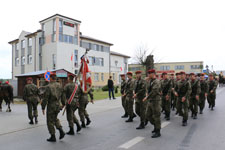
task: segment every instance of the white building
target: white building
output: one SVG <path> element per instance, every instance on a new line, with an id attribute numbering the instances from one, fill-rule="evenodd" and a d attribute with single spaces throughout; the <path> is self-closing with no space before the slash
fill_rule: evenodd
<path id="1" fill-rule="evenodd" d="M 92 80 L 94 86 L 102 86 L 106 85 L 108 79 L 111 74 L 115 80 L 115 84 L 119 84 L 119 74 L 126 73 L 128 68 L 127 61 L 130 57 L 125 55 L 110 51 L 110 48 L 113 44 L 107 42 L 83 35 L 80 30 L 81 21 L 57 14 L 40 21 L 41 29 L 33 33 L 22 31 L 18 38 L 18 39 L 9 42 L 12 46 L 12 79 L 16 80 L 15 76 L 21 74 L 37 71 L 43 70 L 60 69 L 65 69 L 76 74 L 80 65 L 80 57 L 84 54 L 86 49 L 90 49 L 87 55 L 88 55 L 90 62 L 90 69 L 92 72 Z"/>

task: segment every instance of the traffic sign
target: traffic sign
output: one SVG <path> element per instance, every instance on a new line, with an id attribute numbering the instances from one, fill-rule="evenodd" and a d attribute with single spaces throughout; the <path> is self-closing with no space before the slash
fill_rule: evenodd
<path id="1" fill-rule="evenodd" d="M 51 72 L 50 71 L 46 71 L 44 75 L 44 77 L 46 81 L 50 81 L 50 76 Z"/>

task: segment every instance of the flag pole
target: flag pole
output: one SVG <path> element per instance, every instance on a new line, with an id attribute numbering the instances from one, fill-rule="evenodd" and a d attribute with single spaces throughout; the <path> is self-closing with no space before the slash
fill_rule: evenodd
<path id="1" fill-rule="evenodd" d="M 77 80 L 80 75 L 81 69 L 83 65 L 82 66 L 82 62 L 78 71 L 78 73 L 75 78 L 75 85 L 77 81 Z M 75 95 L 76 91 L 75 88 L 76 90 L 76 85 L 75 87 L 72 94 L 71 95 L 69 99 L 73 99 Z M 83 54 L 81 58 L 86 55 L 88 52 L 89 50 L 90 52 L 90 49 L 86 49 L 85 53 L 84 54 L 84 55 Z M 64 115 L 66 110 L 66 106 L 68 105 L 65 105 L 63 112 L 62 116 L 63 115 Z M 66 104 L 68 104 L 68 100 L 67 99 Z"/>

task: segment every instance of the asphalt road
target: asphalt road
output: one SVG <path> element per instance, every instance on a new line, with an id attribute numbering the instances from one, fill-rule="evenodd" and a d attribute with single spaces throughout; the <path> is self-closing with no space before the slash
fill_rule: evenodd
<path id="1" fill-rule="evenodd" d="M 119 118 L 123 113 L 120 102 L 120 98 L 111 101 L 107 100 L 98 101 L 93 105 L 89 103 L 88 108 L 92 122 L 90 126 L 84 129 L 79 133 L 73 136 L 66 136 L 63 140 L 59 140 L 55 143 L 49 143 L 45 141 L 49 136 L 44 117 L 39 110 L 39 125 L 28 125 L 27 112 L 26 105 L 12 105 L 12 113 L 5 113 L 6 107 L 3 108 L 3 112 L 0 112 L 0 150 L 55 150 L 103 150 L 127 149 L 134 150 L 144 150 L 148 149 L 153 150 L 225 150 L 225 103 L 224 99 L 225 95 L 225 88 L 218 88 L 217 93 L 216 106 L 214 111 L 209 110 L 207 103 L 203 115 L 198 115 L 198 120 L 193 120 L 190 116 L 189 118 L 187 127 L 181 126 L 182 118 L 175 116 L 173 111 L 170 122 L 166 121 L 162 118 L 162 136 L 157 139 L 151 139 L 151 131 L 153 128 L 150 124 L 143 130 L 138 130 L 134 129 L 139 125 L 139 119 L 136 117 L 133 123 L 125 123 L 125 119 Z M 65 131 L 68 131 L 67 123 L 64 116 L 60 113 L 60 118 Z M 57 131 L 56 137 L 59 136 Z"/>

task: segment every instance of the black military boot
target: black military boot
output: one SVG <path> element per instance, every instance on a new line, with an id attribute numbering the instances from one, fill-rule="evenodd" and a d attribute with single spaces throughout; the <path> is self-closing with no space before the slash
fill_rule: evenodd
<path id="1" fill-rule="evenodd" d="M 187 126 L 187 121 L 185 120 L 183 120 L 182 126 Z"/>
<path id="2" fill-rule="evenodd" d="M 130 118 L 124 122 L 133 122 L 133 118 L 132 117 L 128 117 Z"/>
<path id="3" fill-rule="evenodd" d="M 170 113 L 167 113 L 166 118 L 167 121 L 171 120 L 170 119 Z"/>
<path id="4" fill-rule="evenodd" d="M 65 135 L 65 133 L 62 128 L 57 129 L 59 130 L 60 134 L 59 139 L 63 139 Z"/>
<path id="5" fill-rule="evenodd" d="M 76 123 L 77 128 L 77 132 L 81 131 L 82 128 L 81 127 L 79 123 Z"/>
<path id="6" fill-rule="evenodd" d="M 197 119 L 197 113 L 195 113 L 193 119 Z"/>
<path id="7" fill-rule="evenodd" d="M 38 120 L 36 116 L 35 119 L 35 124 L 38 124 Z"/>
<path id="8" fill-rule="evenodd" d="M 133 117 L 131 118 L 134 118 L 138 116 L 134 113 L 133 112 Z"/>
<path id="9" fill-rule="evenodd" d="M 161 136 L 160 130 L 156 130 L 153 135 L 152 138 L 157 138 Z"/>
<path id="10" fill-rule="evenodd" d="M 203 112 L 204 111 L 200 110 L 200 114 L 203 114 Z"/>
<path id="11" fill-rule="evenodd" d="M 50 135 L 52 136 L 48 139 L 46 140 L 49 142 L 56 142 L 56 138 L 54 133 L 53 135 Z"/>
<path id="12" fill-rule="evenodd" d="M 34 119 L 30 120 L 29 124 L 33 125 L 34 124 L 33 120 Z"/>
<path id="13" fill-rule="evenodd" d="M 214 110 L 212 105 L 211 110 L 212 112 Z"/>
<path id="14" fill-rule="evenodd" d="M 69 132 L 65 133 L 69 135 L 74 135 L 74 128 L 72 127 L 71 126 Z"/>
<path id="15" fill-rule="evenodd" d="M 91 121 L 90 118 L 86 117 L 88 118 L 86 118 L 87 120 L 86 124 L 87 126 L 90 125 Z"/>
<path id="16" fill-rule="evenodd" d="M 152 133 L 155 133 L 156 131 L 155 126 L 153 131 L 152 129 Z"/>
<path id="17" fill-rule="evenodd" d="M 123 118 L 127 118 L 128 116 L 128 114 L 126 113 L 122 116 L 120 117 Z"/>
<path id="18" fill-rule="evenodd" d="M 135 128 L 138 129 L 144 129 L 145 127 L 145 123 L 143 122 L 141 122 L 139 126 L 140 127 Z"/>
<path id="19" fill-rule="evenodd" d="M 85 122 L 82 122 L 81 126 L 83 127 L 81 128 L 86 128 Z"/>

